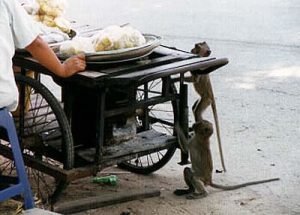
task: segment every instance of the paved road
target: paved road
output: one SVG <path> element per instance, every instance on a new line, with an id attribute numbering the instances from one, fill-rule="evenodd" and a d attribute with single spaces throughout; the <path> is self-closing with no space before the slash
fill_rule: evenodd
<path id="1" fill-rule="evenodd" d="M 196 41 L 200 39 L 205 39 L 211 41 L 226 41 L 240 43 L 265 45 L 266 46 L 299 48 L 300 44 L 299 38 L 300 38 L 299 26 L 300 20 L 300 3 L 296 0 L 290 0 L 284 1 L 276 0 L 262 1 L 258 0 L 248 1 L 227 0 L 213 1 L 204 0 L 200 1 L 190 0 L 182 1 L 178 0 L 168 1 L 155 0 L 151 1 L 123 0 L 117 0 L 106 3 L 102 1 L 91 0 L 87 2 L 80 0 L 74 0 L 68 11 L 71 18 L 85 22 L 103 26 L 128 22 L 137 27 L 145 32 L 155 33 L 163 36 L 167 42 L 173 39 L 189 39 Z M 175 43 L 179 45 L 180 41 Z"/>
<path id="2" fill-rule="evenodd" d="M 264 200 L 259 204 L 252 203 L 252 214 L 300 214 L 300 195 L 299 191 L 300 177 L 300 148 L 299 144 L 300 132 L 300 0 L 270 0 L 266 1 L 258 0 L 221 0 L 217 1 L 175 0 L 170 1 L 162 0 L 143 1 L 133 0 L 121 0 L 107 1 L 91 0 L 87 1 L 79 0 L 72 0 L 72 5 L 69 6 L 67 15 L 71 18 L 80 22 L 105 26 L 113 24 L 131 23 L 135 27 L 144 32 L 156 34 L 162 36 L 165 44 L 183 49 L 190 50 L 195 42 L 206 40 L 210 46 L 214 55 L 218 57 L 228 57 L 230 61 L 229 65 L 219 70 L 212 75 L 220 118 L 228 172 L 219 178 L 235 182 L 250 179 L 272 177 L 277 176 L 281 177 L 281 182 L 250 188 Z M 165 170 L 176 170 L 176 163 L 179 159 L 174 158 Z M 216 147 L 213 147 L 216 168 L 220 168 Z M 190 97 L 191 103 L 196 97 L 191 90 Z M 158 171 L 160 175 L 168 174 L 168 171 Z M 217 214 L 236 214 L 234 213 L 222 213 Z"/>

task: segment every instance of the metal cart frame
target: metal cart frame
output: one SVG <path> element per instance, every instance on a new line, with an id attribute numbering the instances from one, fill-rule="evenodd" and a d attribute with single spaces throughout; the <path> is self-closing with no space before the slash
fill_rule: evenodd
<path id="1" fill-rule="evenodd" d="M 55 186 L 44 199 L 51 199 L 50 203 L 54 203 L 61 192 L 70 181 L 93 175 L 105 167 L 117 164 L 121 167 L 137 173 L 148 174 L 160 168 L 168 162 L 178 146 L 176 134 L 173 129 L 170 134 L 154 131 L 152 124 L 161 123 L 172 128 L 175 122 L 179 122 L 187 136 L 189 131 L 188 118 L 188 101 L 187 85 L 183 82 L 184 74 L 189 71 L 196 71 L 200 74 L 207 74 L 227 64 L 228 60 L 224 58 L 219 59 L 213 58 L 202 58 L 187 52 L 164 46 L 160 46 L 149 56 L 135 61 L 116 64 L 106 64 L 88 63 L 86 71 L 75 75 L 69 78 L 60 78 L 55 76 L 26 53 L 16 53 L 13 61 L 15 66 L 21 67 L 21 73 L 15 77 L 19 85 L 20 97 L 19 113 L 15 117 L 20 140 L 26 166 L 40 173 L 53 177 Z M 27 101 L 26 93 L 28 89 L 32 92 L 47 96 L 41 100 L 52 104 L 51 111 L 45 112 L 49 115 L 55 113 L 61 139 L 57 141 L 57 137 L 52 127 L 45 132 L 37 135 L 33 132 L 26 136 L 26 132 L 42 117 L 41 112 L 37 117 L 26 118 L 28 111 L 34 113 L 40 112 L 33 105 L 26 109 Z M 124 125 L 131 114 L 141 122 L 135 137 L 117 144 L 110 145 L 106 142 L 112 134 L 113 126 L 119 124 Z M 39 74 L 51 75 L 53 80 L 61 86 L 62 101 L 56 101 L 50 91 L 39 82 Z M 149 114 L 153 109 L 148 108 L 166 102 L 172 106 L 173 117 L 172 121 L 166 121 L 159 117 L 154 117 Z M 167 152 L 155 163 L 149 163 L 144 166 L 135 164 L 140 158 L 163 150 Z M 0 155 L 12 160 L 12 155 L 8 146 L 0 143 Z M 159 82 L 159 93 L 148 86 L 154 82 Z M 52 147 L 52 142 L 47 143 L 49 132 L 56 137 Z M 182 153 L 181 164 L 186 164 L 189 155 Z M 30 78 L 25 76 L 30 71 L 35 71 L 35 76 Z M 45 109 L 39 98 L 34 103 Z M 137 99 L 137 91 L 143 92 L 142 98 Z M 45 157 L 51 158 L 51 162 L 46 162 Z M 58 161 L 60 165 L 52 165 L 54 161 Z M 31 122 L 30 126 L 26 127 L 27 120 Z M 88 139 L 82 140 L 82 136 Z M 36 143 L 32 145 L 28 141 Z"/>

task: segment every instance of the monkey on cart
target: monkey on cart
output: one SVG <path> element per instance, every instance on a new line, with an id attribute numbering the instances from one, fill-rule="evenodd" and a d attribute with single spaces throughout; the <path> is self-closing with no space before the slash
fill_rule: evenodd
<path id="1" fill-rule="evenodd" d="M 194 136 L 188 141 L 185 136 L 181 129 L 177 129 L 180 127 L 175 125 L 179 138 L 182 150 L 187 153 L 188 151 L 190 154 L 191 164 L 191 168 L 187 167 L 184 170 L 184 180 L 188 187 L 187 189 L 176 189 L 174 192 L 175 195 L 187 195 L 187 199 L 195 199 L 204 197 L 207 195 L 207 191 L 205 190 L 205 186 L 209 186 L 220 189 L 225 190 L 232 190 L 252 185 L 274 181 L 279 180 L 279 178 L 275 178 L 263 180 L 255 181 L 248 182 L 236 185 L 229 186 L 221 185 L 214 183 L 212 179 L 213 165 L 212 157 L 210 147 L 210 142 L 209 138 L 213 133 L 213 124 L 206 120 L 201 120 L 196 122 L 193 126 L 194 132 Z"/>
<path id="2" fill-rule="evenodd" d="M 221 141 L 220 129 L 217 111 L 212 85 L 210 79 L 209 74 L 197 74 L 197 71 L 193 71 L 189 77 L 185 77 L 185 82 L 192 82 L 195 90 L 200 97 L 193 105 L 192 108 L 195 119 L 195 122 L 203 120 L 202 116 L 204 111 L 206 110 L 208 106 L 211 106 L 214 118 L 216 129 L 217 138 L 222 167 L 225 173 L 226 171 L 225 163 L 224 159 Z M 209 47 L 206 42 L 195 43 L 195 47 L 191 51 L 192 53 L 200 56 L 201 57 L 207 57 L 210 55 L 211 51 Z"/>

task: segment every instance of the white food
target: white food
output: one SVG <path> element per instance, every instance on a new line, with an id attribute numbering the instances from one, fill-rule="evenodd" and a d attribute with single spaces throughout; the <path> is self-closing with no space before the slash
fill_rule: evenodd
<path id="1" fill-rule="evenodd" d="M 36 0 L 19 0 L 21 4 L 28 14 L 32 15 L 36 15 L 38 12 L 40 7 L 38 3 L 37 4 Z"/>
<path id="2" fill-rule="evenodd" d="M 80 37 L 76 36 L 78 37 L 76 37 L 69 41 L 66 41 L 61 44 L 59 52 L 62 54 L 68 55 L 72 55 L 77 54 L 83 52 L 87 53 L 94 52 L 94 48 L 92 42 L 90 38 Z"/>
<path id="3" fill-rule="evenodd" d="M 80 37 L 78 36 L 69 41 L 66 41 L 61 44 L 59 52 L 66 55 L 72 55 L 77 54 L 81 52 L 90 53 L 102 51 L 114 50 L 134 47 L 144 45 L 146 41 L 143 35 L 139 31 L 135 29 L 130 26 L 121 27 L 114 25 L 112 25 L 100 31 L 91 37 Z"/>
<path id="4" fill-rule="evenodd" d="M 60 16 L 61 17 L 56 17 L 54 20 L 55 26 L 59 28 L 61 31 L 66 32 L 70 32 L 71 26 L 70 22 L 66 19 L 64 17 Z"/>
<path id="5" fill-rule="evenodd" d="M 102 30 L 97 34 L 93 37 L 93 42 L 95 50 L 96 51 L 104 51 L 135 47 L 142 45 L 146 43 L 146 41 L 143 35 L 139 31 L 135 29 L 130 26 L 121 27 L 114 25 L 112 25 Z"/>
<path id="6" fill-rule="evenodd" d="M 141 32 L 136 29 L 132 28 L 134 27 L 129 26 L 125 26 L 124 28 L 123 26 L 124 31 L 129 35 L 129 40 L 135 48 L 135 46 L 140 46 L 146 43 L 145 37 L 141 34 Z"/>
<path id="7" fill-rule="evenodd" d="M 32 15 L 35 20 L 42 23 L 47 26 L 50 27 L 56 27 L 62 31 L 66 33 L 69 33 L 71 28 L 70 26 L 70 22 L 64 17 L 65 10 L 67 5 L 66 0 L 19 0 L 24 8 L 27 12 L 28 14 Z"/>
<path id="8" fill-rule="evenodd" d="M 40 8 L 39 13 L 41 14 L 45 14 L 49 16 L 56 17 L 60 16 L 64 13 L 66 6 L 66 0 L 37 0 L 38 4 L 39 2 Z"/>
<path id="9" fill-rule="evenodd" d="M 39 22 L 37 22 L 37 26 L 38 25 L 41 32 L 41 36 L 48 44 L 65 41 L 70 39 L 70 37 L 68 35 L 57 28 L 49 27 Z"/>

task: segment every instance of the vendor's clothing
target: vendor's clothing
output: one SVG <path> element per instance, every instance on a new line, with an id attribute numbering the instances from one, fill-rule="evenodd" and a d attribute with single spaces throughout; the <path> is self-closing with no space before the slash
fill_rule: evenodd
<path id="1" fill-rule="evenodd" d="M 17 105 L 18 101 L 18 92 L 16 84 L 14 78 L 12 67 L 12 59 L 14 55 L 15 49 L 22 49 L 28 46 L 35 40 L 39 33 L 39 31 L 34 24 L 34 23 L 29 16 L 16 0 L 0 0 L 0 108 L 6 107 L 11 111 L 15 109 Z"/>

